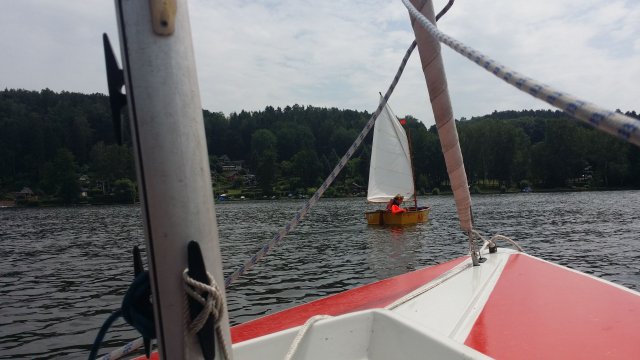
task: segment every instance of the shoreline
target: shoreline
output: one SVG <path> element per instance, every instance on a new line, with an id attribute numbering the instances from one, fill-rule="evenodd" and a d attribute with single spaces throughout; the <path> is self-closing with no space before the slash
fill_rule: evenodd
<path id="1" fill-rule="evenodd" d="M 552 188 L 548 189 L 533 189 L 530 191 L 518 191 L 514 189 L 507 190 L 503 192 L 499 189 L 481 189 L 477 192 L 471 192 L 471 196 L 519 194 L 540 193 L 564 193 L 587 192 L 607 192 L 630 191 L 640 191 L 640 189 L 634 188 Z M 0 209 L 25 208 L 65 207 L 105 206 L 114 205 L 138 205 L 140 202 L 130 203 L 78 203 L 72 204 L 54 203 L 50 202 L 38 204 L 16 204 L 12 201 L 3 200 L 0 204 Z M 257 201 L 305 200 L 307 200 L 311 197 L 286 197 L 251 198 L 245 197 L 244 199 L 236 198 L 228 198 L 224 200 L 214 199 L 215 204 L 220 204 L 230 202 Z M 418 195 L 419 197 L 452 196 L 454 192 L 448 191 L 441 191 L 437 194 L 427 193 Z M 323 199 L 365 198 L 367 197 L 361 195 L 355 196 L 344 195 L 346 196 L 324 196 Z"/>

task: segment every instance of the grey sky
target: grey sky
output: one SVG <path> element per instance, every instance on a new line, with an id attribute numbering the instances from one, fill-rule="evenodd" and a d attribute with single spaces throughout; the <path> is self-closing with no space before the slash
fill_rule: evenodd
<path id="1" fill-rule="evenodd" d="M 286 0 L 228 1 L 192 0 L 189 4 L 203 108 L 228 114 L 242 110 L 262 110 L 265 106 L 310 105 L 374 111 L 379 93 L 387 88 L 413 35 L 406 10 L 400 0 L 366 0 L 318 1 Z M 610 109 L 640 111 L 640 2 L 636 0 L 458 0 L 438 25 L 441 30 L 517 71 L 571 94 Z M 0 49 L 0 88 L 50 89 L 89 93 L 107 93 L 100 34 L 106 31 L 117 45 L 117 33 L 113 2 L 106 0 L 3 0 L 3 10 L 0 14 Z M 442 49 L 456 118 L 483 115 L 496 110 L 550 108 L 546 104 L 518 92 L 447 48 Z M 429 125 L 433 123 L 423 76 L 415 53 L 390 103 L 397 115 L 411 114 Z M 435 1 L 436 10 L 445 5 L 443 1 Z"/>

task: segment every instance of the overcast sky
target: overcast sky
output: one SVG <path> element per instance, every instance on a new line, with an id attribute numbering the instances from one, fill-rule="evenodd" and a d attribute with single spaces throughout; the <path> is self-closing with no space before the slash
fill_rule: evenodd
<path id="1" fill-rule="evenodd" d="M 339 1 L 267 0 L 246 1 L 242 0 L 197 0 L 189 2 L 189 7 L 203 108 L 227 114 L 244 110 L 263 110 L 265 106 L 308 105 L 374 111 L 381 92 L 385 91 L 413 37 L 407 12 L 400 0 L 343 0 Z M 640 0 L 457 0 L 452 9 L 438 23 L 442 31 L 521 73 L 608 109 L 640 110 Z M 107 93 L 101 37 L 106 32 L 118 50 L 114 3 L 108 0 L 3 0 L 0 15 L 0 88 L 48 89 L 87 93 Z M 456 118 L 484 115 L 496 110 L 547 109 L 548 105 L 521 93 L 443 46 L 445 65 Z M 389 103 L 397 115 L 413 115 L 428 125 L 434 123 L 416 51 Z M 447 2 L 435 1 L 436 12 Z"/>

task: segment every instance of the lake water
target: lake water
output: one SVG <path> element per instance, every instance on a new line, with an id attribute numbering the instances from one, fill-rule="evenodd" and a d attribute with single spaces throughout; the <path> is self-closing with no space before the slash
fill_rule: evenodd
<path id="1" fill-rule="evenodd" d="M 139 206 L 88 206 L 67 208 L 0 208 L 0 359 L 47 359 L 58 358 L 85 359 L 99 328 L 110 313 L 119 307 L 124 293 L 132 279 L 131 249 L 135 245 L 144 245 Z M 417 226 L 398 228 L 367 226 L 362 211 L 375 208 L 361 199 L 328 199 L 321 201 L 300 226 L 257 266 L 227 290 L 231 321 L 236 324 L 324 296 L 464 255 L 467 248 L 466 237 L 458 228 L 452 196 L 436 196 L 419 200 L 432 206 L 431 221 Z M 615 192 L 541 193 L 492 195 L 477 195 L 473 197 L 476 228 L 489 234 L 499 233 L 513 238 L 530 254 L 595 275 L 635 290 L 640 290 L 640 191 Z M 231 273 L 288 221 L 303 204 L 303 200 L 284 200 L 273 202 L 232 202 L 216 204 L 225 273 Z M 111 329 L 100 353 L 118 348 L 138 336 L 120 319 Z"/>

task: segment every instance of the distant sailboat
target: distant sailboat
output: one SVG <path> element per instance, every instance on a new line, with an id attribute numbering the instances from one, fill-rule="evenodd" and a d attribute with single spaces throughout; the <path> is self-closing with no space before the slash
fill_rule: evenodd
<path id="1" fill-rule="evenodd" d="M 415 199 L 415 191 L 414 178 L 411 160 L 411 151 L 406 132 L 387 103 L 375 122 L 369 174 L 367 201 L 377 203 L 387 203 L 398 194 L 408 200 Z M 417 208 L 417 201 L 415 206 L 402 213 L 394 213 L 384 210 L 365 212 L 368 224 L 394 225 L 414 224 L 428 220 L 429 208 Z"/>

